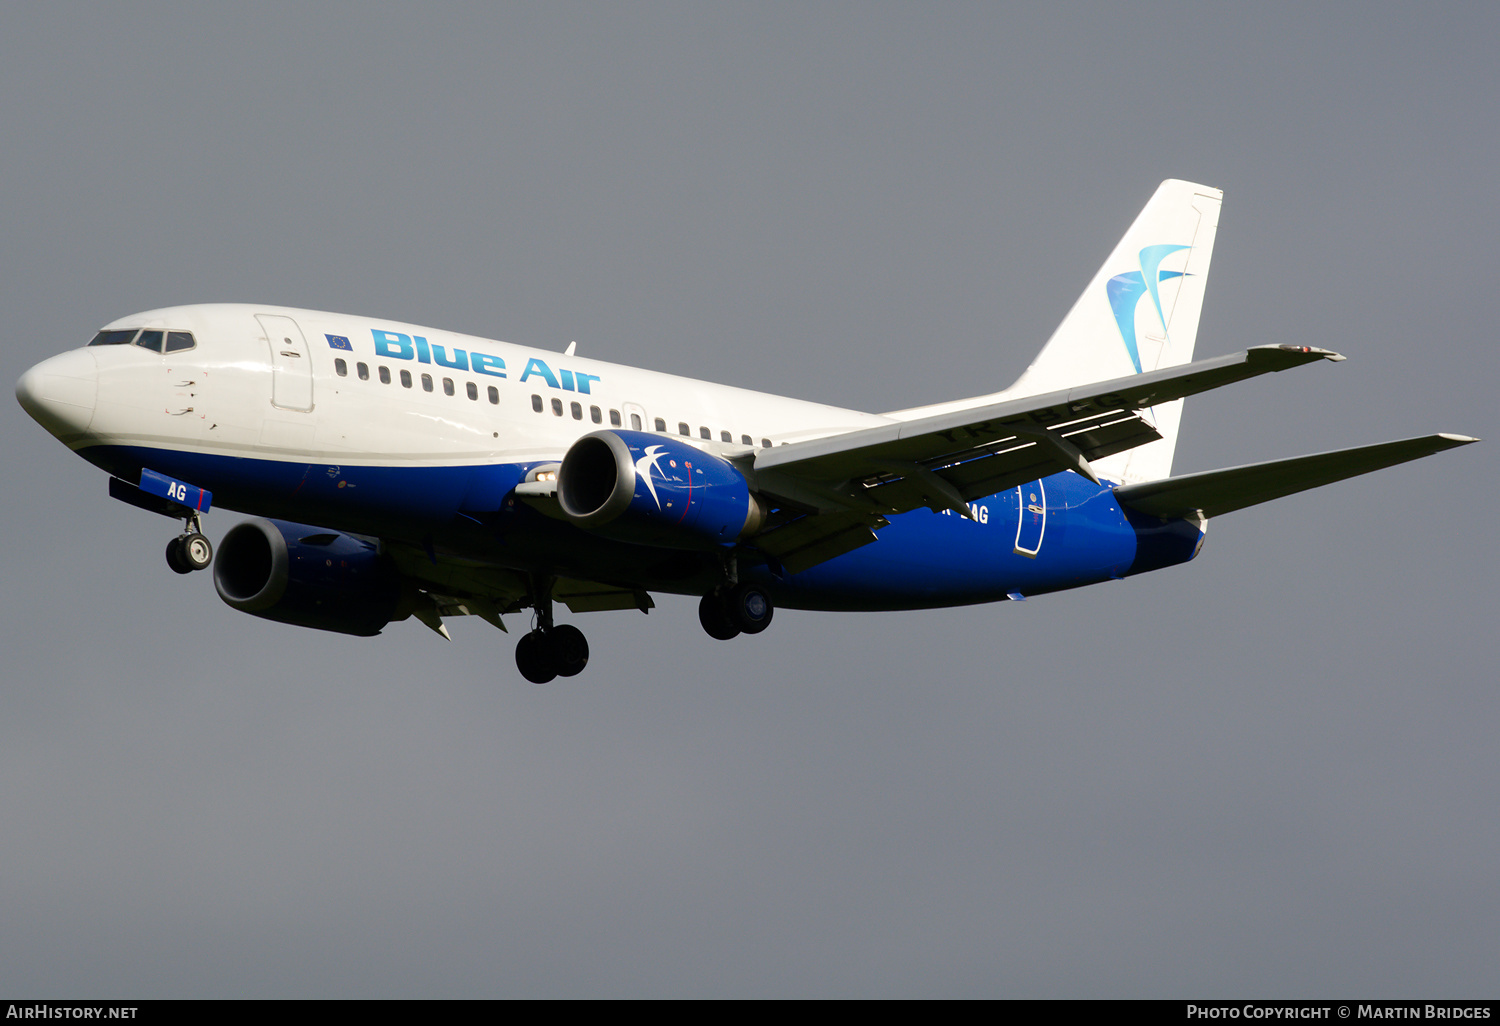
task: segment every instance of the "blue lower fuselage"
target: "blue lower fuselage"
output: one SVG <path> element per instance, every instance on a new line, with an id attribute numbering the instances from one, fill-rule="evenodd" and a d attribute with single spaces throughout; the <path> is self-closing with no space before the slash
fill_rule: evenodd
<path id="1" fill-rule="evenodd" d="M 350 466 L 290 462 L 130 446 L 90 446 L 79 454 L 126 482 L 135 482 L 144 467 L 212 491 L 215 505 L 250 514 L 406 542 L 524 572 L 557 574 L 679 594 L 705 594 L 722 581 L 722 550 L 673 549 L 620 543 L 536 512 L 513 495 L 531 464 Z M 1122 508 L 1111 489 L 1067 471 L 969 504 L 970 516 L 921 509 L 893 516 L 872 543 L 795 574 L 743 560 L 741 573 L 759 578 L 784 607 L 835 610 L 891 610 L 974 604 L 1083 586 L 1190 560 L 1203 539 L 1198 523 L 1150 518 Z"/>

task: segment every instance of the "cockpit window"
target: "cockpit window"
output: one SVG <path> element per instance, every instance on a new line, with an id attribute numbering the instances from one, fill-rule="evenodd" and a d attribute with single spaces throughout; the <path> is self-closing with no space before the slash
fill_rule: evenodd
<path id="1" fill-rule="evenodd" d="M 139 347 L 158 353 L 169 353 L 190 350 L 196 347 L 194 336 L 188 331 L 167 331 L 131 329 L 111 329 L 100 331 L 88 345 L 92 346 L 125 345 L 133 342 Z"/>
<path id="2" fill-rule="evenodd" d="M 138 329 L 101 330 L 88 345 L 92 346 L 121 345 L 130 343 L 137 333 Z"/>

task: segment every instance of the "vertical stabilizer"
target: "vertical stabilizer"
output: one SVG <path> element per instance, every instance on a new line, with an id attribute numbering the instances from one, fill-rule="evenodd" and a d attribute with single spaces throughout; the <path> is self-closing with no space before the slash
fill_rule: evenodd
<path id="1" fill-rule="evenodd" d="M 1016 398 L 1188 363 L 1192 358 L 1222 199 L 1221 190 L 1177 180 L 1163 182 L 1030 367 L 1003 395 Z M 1095 462 L 1094 467 L 1104 477 L 1127 484 L 1169 477 L 1182 405 L 1181 399 L 1152 408 L 1147 413 L 1163 439 Z"/>

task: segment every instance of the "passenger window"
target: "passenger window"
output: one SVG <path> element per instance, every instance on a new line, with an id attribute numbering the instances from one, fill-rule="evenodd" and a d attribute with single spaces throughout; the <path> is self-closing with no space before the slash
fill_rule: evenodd
<path id="1" fill-rule="evenodd" d="M 572 417 L 576 420 L 582 420 L 583 414 L 581 403 L 573 402 L 570 405 Z"/>
<path id="2" fill-rule="evenodd" d="M 544 406 L 542 398 L 539 394 L 533 394 L 531 398 L 532 400 L 532 407 L 534 411 L 539 413 L 543 412 Z"/>
<path id="3" fill-rule="evenodd" d="M 158 353 L 162 352 L 164 332 L 160 331 L 143 331 L 135 343 L 139 347 Z"/>
<path id="4" fill-rule="evenodd" d="M 356 370 L 359 380 L 365 381 L 369 380 L 369 369 L 367 365 L 361 361 L 356 364 Z"/>
<path id="5" fill-rule="evenodd" d="M 472 381 L 466 382 L 466 391 L 468 398 L 472 401 L 478 401 L 478 388 L 476 383 Z"/>
<path id="6" fill-rule="evenodd" d="M 413 384 L 412 376 L 409 370 L 403 369 L 400 372 L 400 377 L 401 385 L 405 388 L 411 388 Z"/>
<path id="7" fill-rule="evenodd" d="M 707 440 L 712 440 L 712 432 L 705 426 L 700 426 L 700 438 Z"/>
<path id="8" fill-rule="evenodd" d="M 384 384 L 391 384 L 391 375 L 388 367 L 383 365 L 378 367 L 378 374 L 380 382 Z"/>
<path id="9" fill-rule="evenodd" d="M 665 433 L 667 429 L 666 424 L 663 418 L 657 417 L 654 421 L 655 431 L 662 433 Z"/>
<path id="10" fill-rule="evenodd" d="M 771 441 L 767 438 L 761 438 L 761 446 L 769 449 L 772 445 Z"/>
<path id="11" fill-rule="evenodd" d="M 551 403 L 552 411 L 555 416 L 559 417 L 563 416 L 563 404 L 561 400 L 557 398 L 552 398 Z"/>
<path id="12" fill-rule="evenodd" d="M 431 393 L 434 388 L 433 379 L 429 374 L 423 373 L 421 376 L 421 383 L 424 391 Z"/>
<path id="13" fill-rule="evenodd" d="M 753 445 L 753 441 L 750 435 L 741 435 L 741 444 L 748 446 Z"/>
<path id="14" fill-rule="evenodd" d="M 488 386 L 487 391 L 488 399 L 491 404 L 498 405 L 499 403 L 499 393 L 496 386 Z"/>
<path id="15" fill-rule="evenodd" d="M 455 388 L 453 380 L 450 378 L 446 377 L 442 379 L 444 395 L 451 396 L 455 395 Z"/>
<path id="16" fill-rule="evenodd" d="M 341 377 L 346 377 L 348 373 L 348 369 L 346 361 L 341 358 L 335 358 L 335 370 L 337 375 Z"/>
<path id="17" fill-rule="evenodd" d="M 732 434 L 727 431 L 721 431 L 721 441 L 728 443 L 732 443 L 733 439 Z"/>
<path id="18" fill-rule="evenodd" d="M 691 436 L 691 431 L 689 425 L 684 422 L 679 422 L 678 429 L 681 436 Z"/>
<path id="19" fill-rule="evenodd" d="M 620 412 L 612 408 L 609 412 L 611 426 L 618 427 L 622 426 L 622 422 Z M 639 426 L 637 422 L 637 429 Z"/>
<path id="20" fill-rule="evenodd" d="M 93 346 L 120 345 L 131 343 L 139 329 L 114 330 L 100 331 L 88 345 Z"/>
<path id="21" fill-rule="evenodd" d="M 189 350 L 195 348 L 195 341 L 191 333 L 174 331 L 167 334 L 165 348 L 167 353 Z"/>
<path id="22" fill-rule="evenodd" d="M 641 417 L 637 414 L 632 414 L 631 418 L 633 429 L 638 431 L 642 429 L 642 424 Z"/>
<path id="23" fill-rule="evenodd" d="M 596 424 L 602 423 L 602 413 L 600 408 L 596 406 L 590 406 L 590 414 L 592 422 Z"/>

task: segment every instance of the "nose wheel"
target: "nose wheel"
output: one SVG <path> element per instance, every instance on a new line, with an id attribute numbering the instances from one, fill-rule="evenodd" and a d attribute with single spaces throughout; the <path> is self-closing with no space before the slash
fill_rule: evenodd
<path id="1" fill-rule="evenodd" d="M 194 532 L 171 539 L 166 548 L 166 559 L 169 566 L 176 573 L 185 574 L 206 569 L 211 565 L 213 556 L 212 546 L 208 538 L 200 533 Z"/>
<path id="2" fill-rule="evenodd" d="M 185 533 L 171 540 L 166 547 L 166 560 L 170 568 L 178 574 L 185 574 L 206 569 L 211 565 L 214 553 L 211 542 L 201 531 L 197 514 L 196 513 L 186 521 Z"/>

